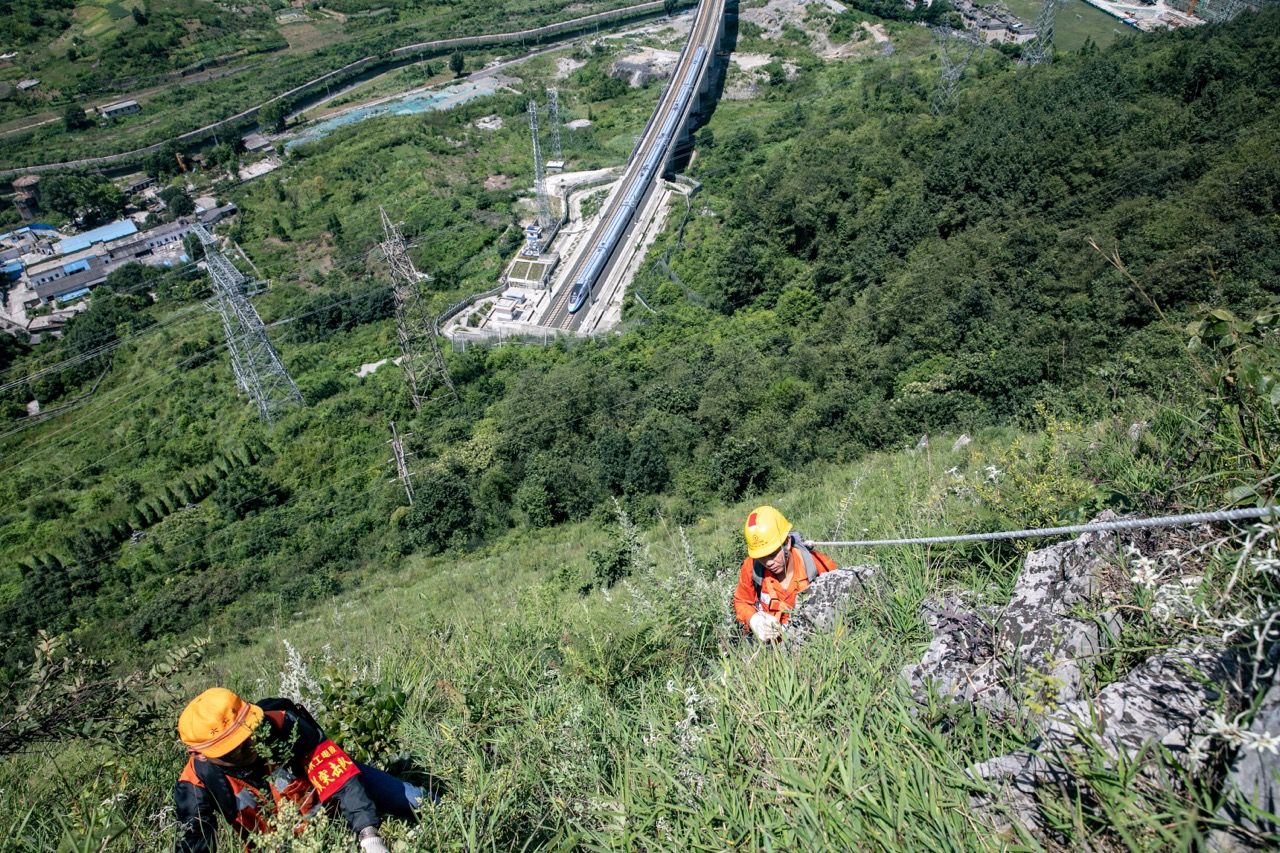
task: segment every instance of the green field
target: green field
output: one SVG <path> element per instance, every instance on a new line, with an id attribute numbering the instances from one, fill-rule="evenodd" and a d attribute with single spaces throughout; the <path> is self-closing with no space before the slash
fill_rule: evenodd
<path id="1" fill-rule="evenodd" d="M 1077 51 L 1089 36 L 1099 47 L 1108 45 L 1121 35 L 1136 33 L 1117 19 L 1080 0 L 1066 0 L 1059 8 L 1055 22 L 1055 46 L 1062 50 Z M 1006 0 L 1005 4 L 1011 12 L 1018 16 L 1029 26 L 1033 26 L 1043 4 L 1037 0 Z"/>

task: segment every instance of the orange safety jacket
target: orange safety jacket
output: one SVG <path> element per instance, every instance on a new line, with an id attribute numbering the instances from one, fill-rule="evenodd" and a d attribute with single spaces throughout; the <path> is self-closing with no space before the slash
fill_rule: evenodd
<path id="1" fill-rule="evenodd" d="M 235 810 L 230 819 L 238 834 L 270 832 L 270 826 L 260 807 L 270 802 L 274 811 L 286 799 L 298 805 L 301 814 L 308 817 L 318 804 L 318 800 L 315 789 L 306 781 L 289 776 L 276 775 L 270 778 L 267 785 L 271 799 L 267 800 L 262 791 L 245 780 L 230 774 L 224 774 L 234 800 Z M 180 783 L 186 782 L 198 789 L 205 790 L 209 788 L 200 777 L 196 762 L 204 760 L 192 755 L 178 778 Z"/>
<path id="2" fill-rule="evenodd" d="M 770 613 L 784 625 L 789 619 L 790 612 L 795 607 L 798 593 L 808 588 L 810 581 L 800 550 L 793 544 L 789 551 L 786 570 L 782 578 L 777 578 L 763 569 L 762 561 L 758 561 L 748 556 L 741 565 L 739 581 L 733 596 L 733 604 L 736 618 L 749 633 L 749 619 L 758 611 Z M 836 564 L 830 557 L 816 550 L 810 549 L 816 576 L 836 569 Z M 755 583 L 756 575 L 762 575 L 759 589 Z M 762 563 L 758 573 L 756 562 Z"/>
<path id="3" fill-rule="evenodd" d="M 286 699 L 265 699 L 257 702 L 264 710 L 264 719 L 254 737 L 268 744 L 287 745 L 288 758 L 277 766 L 260 762 L 247 768 L 218 766 L 196 753 L 190 755 L 174 790 L 176 814 L 179 825 L 176 853 L 214 853 L 216 833 L 214 823 L 219 812 L 241 837 L 272 831 L 267 818 L 286 800 L 294 802 L 305 817 L 311 815 L 319 805 L 329 804 L 342 813 L 353 831 L 380 824 L 379 814 L 360 781 L 359 770 L 344 750 L 326 738 L 305 709 Z"/>

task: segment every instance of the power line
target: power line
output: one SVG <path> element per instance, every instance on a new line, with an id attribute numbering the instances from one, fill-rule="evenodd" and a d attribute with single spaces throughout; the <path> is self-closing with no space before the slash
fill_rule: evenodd
<path id="1" fill-rule="evenodd" d="M 100 425 L 113 415 L 120 414 L 142 400 L 152 397 L 160 390 L 167 389 L 183 378 L 180 374 L 160 389 L 133 386 L 122 390 L 134 392 L 133 399 L 111 409 L 104 406 L 102 411 L 93 414 L 104 414 L 101 418 L 65 436 L 63 440 L 73 438 Z M 335 306 L 353 301 L 373 292 L 376 288 L 327 303 L 310 311 L 274 322 L 271 326 L 293 321 L 325 311 Z M 167 374 L 179 371 L 198 360 L 225 347 L 224 343 L 195 354 L 183 361 L 171 366 L 146 382 L 153 383 Z M 28 455 L 11 467 L 0 472 L 1 477 L 26 465 L 39 461 L 41 457 Z M 55 484 L 59 484 L 98 464 L 102 457 L 98 457 L 83 468 Z M 43 438 L 35 444 L 40 444 L 57 439 L 58 432 L 51 436 Z M 70 429 L 78 424 L 72 422 L 62 429 Z M 15 430 L 8 433 L 0 434 L 1 438 L 19 431 Z M 47 485 L 38 491 L 46 491 L 54 486 Z M 144 439 L 139 439 L 132 444 L 140 443 Z M 51 447 L 45 454 L 53 451 Z"/>

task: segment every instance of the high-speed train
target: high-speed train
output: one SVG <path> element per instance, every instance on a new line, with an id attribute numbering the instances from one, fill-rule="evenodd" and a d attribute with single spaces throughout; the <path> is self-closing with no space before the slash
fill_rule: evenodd
<path id="1" fill-rule="evenodd" d="M 706 46 L 698 46 L 675 99 L 662 124 L 657 138 L 621 203 L 615 209 L 611 220 L 572 285 L 568 310 L 570 314 L 577 312 L 587 301 L 596 278 L 600 275 L 627 227 L 652 179 L 664 160 L 682 116 L 692 96 L 706 58 L 707 50 Z"/>

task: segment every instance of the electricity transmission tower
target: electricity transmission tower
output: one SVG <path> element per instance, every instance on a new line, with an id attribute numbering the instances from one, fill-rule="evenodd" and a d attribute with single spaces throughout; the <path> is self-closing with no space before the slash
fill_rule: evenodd
<path id="1" fill-rule="evenodd" d="M 427 398 L 427 392 L 434 379 L 444 386 L 449 394 L 456 393 L 436 339 L 434 321 L 420 292 L 420 284 L 424 276 L 417 271 L 408 255 L 403 237 L 384 209 L 379 207 L 385 238 L 381 246 L 394 280 L 394 300 L 396 308 L 397 335 L 402 355 L 400 364 L 408 383 L 414 409 L 420 411 Z"/>
<path id="2" fill-rule="evenodd" d="M 403 439 L 411 438 L 412 434 L 407 434 L 403 437 L 398 434 L 393 420 L 389 425 L 392 437 L 387 443 L 391 445 L 394 457 L 390 461 L 394 463 L 397 473 L 397 478 L 404 488 L 410 507 L 415 502 L 411 483 L 411 474 L 409 470 L 407 460 L 411 453 L 406 453 L 404 448 Z"/>
<path id="3" fill-rule="evenodd" d="M 938 84 L 930 100 L 930 111 L 935 116 L 949 111 L 955 103 L 958 85 L 970 60 L 980 45 L 977 35 L 965 30 L 957 31 L 945 26 L 934 28 L 934 35 L 938 45 L 938 51 L 942 69 Z"/>
<path id="4" fill-rule="evenodd" d="M 1036 20 L 1036 36 L 1025 47 L 1022 52 L 1022 61 L 1026 64 L 1032 66 L 1052 61 L 1053 47 L 1053 32 L 1056 15 L 1061 0 L 1045 0 Z"/>
<path id="5" fill-rule="evenodd" d="M 278 411 L 292 403 L 303 403 L 302 396 L 268 337 L 262 320 L 246 295 L 246 278 L 224 255 L 218 242 L 201 224 L 193 227 L 204 248 L 206 264 L 215 293 L 211 305 L 220 315 L 237 384 L 253 401 L 262 419 L 269 423 L 273 421 Z"/>
<path id="6" fill-rule="evenodd" d="M 560 119 L 557 88 L 551 88 L 547 90 L 550 130 L 551 128 L 553 160 L 563 160 L 560 127 Z"/>
<path id="7" fill-rule="evenodd" d="M 546 188 L 544 163 L 541 150 L 537 114 L 538 108 L 535 100 L 529 100 L 527 108 L 529 118 L 533 149 L 535 180 L 535 190 L 537 205 L 537 223 L 544 232 L 550 229 L 551 223 L 550 206 Z"/>

